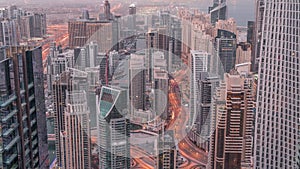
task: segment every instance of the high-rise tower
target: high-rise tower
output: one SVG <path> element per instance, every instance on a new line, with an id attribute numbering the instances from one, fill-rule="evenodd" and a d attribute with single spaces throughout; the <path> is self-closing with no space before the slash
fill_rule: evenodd
<path id="1" fill-rule="evenodd" d="M 259 75 L 257 99 L 257 110 L 256 110 L 254 160 L 256 169 L 260 168 L 264 169 L 269 168 L 296 168 L 297 147 L 299 142 L 299 132 L 300 100 L 299 96 L 300 90 L 300 78 L 299 74 L 300 60 L 300 9 L 300 5 L 299 1 L 288 0 L 278 1 L 264 0 L 257 4 L 263 8 L 262 25 L 262 30 L 260 47 L 259 66 Z"/>
<path id="2" fill-rule="evenodd" d="M 262 30 L 263 20 L 264 10 L 265 4 L 264 6 L 265 0 L 256 0 L 256 15 L 255 24 L 254 39 L 253 49 L 254 49 L 252 54 L 251 61 L 252 65 L 251 70 L 254 72 L 258 72 L 258 60 L 260 57 L 260 50 L 262 34 Z"/>
<path id="3" fill-rule="evenodd" d="M 229 31 L 219 29 L 218 32 L 217 36 L 215 39 L 215 48 L 218 55 L 221 63 L 217 66 L 220 68 L 223 68 L 225 72 L 229 73 L 232 68 L 233 70 L 235 66 L 236 56 L 236 45 L 237 41 L 236 36 L 235 34 Z M 219 69 L 219 74 L 222 74 Z"/>
<path id="4" fill-rule="evenodd" d="M 209 150 L 210 125 L 211 120 L 210 115 L 211 117 L 211 112 L 212 98 L 215 93 L 216 88 L 219 84 L 219 78 L 216 76 L 212 76 L 210 73 L 206 72 L 201 72 L 197 83 L 198 93 L 197 104 L 198 108 L 197 109 L 198 111 L 196 115 L 195 128 L 195 137 L 189 137 L 191 138 L 195 138 L 195 143 L 196 141 L 197 146 L 207 151 Z"/>
<path id="5" fill-rule="evenodd" d="M 157 168 L 162 169 L 173 169 L 178 168 L 177 163 L 176 165 L 177 152 L 175 144 L 176 144 L 175 142 L 174 131 L 170 130 L 166 131 L 163 132 L 163 133 L 159 135 L 157 142 L 158 153 L 157 160 Z"/>
<path id="6" fill-rule="evenodd" d="M 199 81 L 201 77 L 201 73 L 208 72 L 209 70 L 209 60 L 211 57 L 211 55 L 205 52 L 199 51 L 191 51 L 191 56 L 189 65 L 191 66 L 190 81 L 190 103 L 189 107 L 190 111 L 190 116 L 188 124 L 191 128 L 194 124 L 198 111 L 199 106 L 197 104 L 197 100 L 199 96 L 198 81 Z"/>
<path id="7" fill-rule="evenodd" d="M 129 7 L 129 15 L 136 15 L 136 5 L 135 4 L 131 4 Z"/>
<path id="8" fill-rule="evenodd" d="M 54 124 L 55 142 L 55 146 L 57 161 L 58 166 L 61 167 L 65 168 L 67 167 L 64 161 L 66 161 L 68 157 L 63 154 L 66 152 L 65 148 L 67 148 L 62 145 L 64 137 L 61 133 L 65 131 L 69 128 L 66 128 L 66 121 L 65 119 L 67 103 L 67 92 L 71 92 L 77 90 L 85 90 L 87 86 L 87 73 L 75 69 L 69 68 L 67 70 L 56 76 L 56 78 L 53 83 L 52 94 L 53 103 L 54 111 Z"/>
<path id="9" fill-rule="evenodd" d="M 211 127 L 212 133 L 210 145 L 210 151 L 209 164 L 208 168 L 216 169 L 223 168 L 227 169 L 247 168 L 251 168 L 252 164 L 252 146 L 253 134 L 254 108 L 253 100 L 254 100 L 253 89 L 253 80 L 252 76 L 242 71 L 233 71 L 229 74 L 225 74 L 225 79 L 218 89 L 215 97 L 213 101 L 212 125 Z"/>
<path id="10" fill-rule="evenodd" d="M 211 16 L 211 22 L 214 26 L 218 20 L 226 20 L 227 18 L 227 9 L 226 0 L 214 0 L 213 5 L 212 7 L 209 7 L 209 12 Z"/>
<path id="11" fill-rule="evenodd" d="M 110 9 L 110 4 L 108 0 L 105 0 L 104 5 L 104 11 L 105 19 L 107 20 L 111 20 L 112 19 L 112 15 Z"/>
<path id="12" fill-rule="evenodd" d="M 100 169 L 105 169 L 109 168 L 114 169 L 124 169 L 130 168 L 130 154 L 129 135 L 130 137 L 129 128 L 129 121 L 126 117 L 127 113 L 127 94 L 126 90 L 114 87 L 107 87 L 103 86 L 97 101 L 98 105 L 97 120 L 98 118 L 98 137 L 99 155 L 99 159 Z"/>
<path id="13" fill-rule="evenodd" d="M 44 84 L 42 60 L 42 51 L 41 47 L 35 48 L 35 49 L 27 47 L 5 47 L 0 49 L 0 132 L 0 168 L 40 168 L 42 169 L 49 168 L 49 162 L 47 140 L 46 118 L 46 114 L 44 92 Z"/>
<path id="14" fill-rule="evenodd" d="M 78 91 L 72 91 L 70 92 L 66 91 L 66 105 L 64 118 L 65 130 L 60 133 L 61 137 L 62 137 L 61 141 L 63 149 L 62 153 L 65 158 L 62 158 L 62 166 L 65 166 L 65 168 L 71 168 L 82 169 L 91 168 L 91 147 L 89 117 L 89 112 L 87 103 L 87 99 L 86 92 L 77 90 Z"/>
<path id="15" fill-rule="evenodd" d="M 145 108 L 145 79 L 146 81 L 145 76 L 144 55 L 131 54 L 130 60 L 129 73 L 129 80 L 130 86 L 129 90 L 130 106 L 131 107 L 130 111 L 132 115 L 134 115 L 134 111 L 139 109 L 144 110 Z"/>

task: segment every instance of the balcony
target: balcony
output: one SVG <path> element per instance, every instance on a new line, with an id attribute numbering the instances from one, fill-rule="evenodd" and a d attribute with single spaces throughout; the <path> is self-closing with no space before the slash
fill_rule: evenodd
<path id="1" fill-rule="evenodd" d="M 14 130 L 15 129 L 10 128 L 4 132 L 3 136 L 6 137 L 10 135 Z"/>
<path id="2" fill-rule="evenodd" d="M 30 109 L 30 113 L 31 115 L 34 111 L 35 113 L 35 107 L 34 107 Z"/>
<path id="3" fill-rule="evenodd" d="M 16 154 L 12 154 L 11 156 L 4 161 L 4 163 L 8 165 L 11 164 L 12 161 L 16 158 L 17 158 L 18 155 Z"/>
<path id="4" fill-rule="evenodd" d="M 34 95 L 33 95 L 29 97 L 29 101 L 31 102 L 34 98 Z"/>
<path id="5" fill-rule="evenodd" d="M 0 97 L 0 103 L 1 107 L 6 107 L 18 98 L 13 94 L 13 95 L 8 96 Z"/>
<path id="6" fill-rule="evenodd" d="M 9 129 L 4 131 L 3 136 L 6 137 L 10 135 L 18 126 L 18 125 L 19 124 L 15 123 L 9 126 L 11 127 Z"/>
<path id="7" fill-rule="evenodd" d="M 34 87 L 33 83 L 31 83 L 28 85 L 28 89 L 32 89 L 30 88 Z"/>
<path id="8" fill-rule="evenodd" d="M 33 162 L 35 167 L 38 166 L 39 162 L 38 164 L 39 161 L 37 157 L 33 160 L 35 161 Z"/>
<path id="9" fill-rule="evenodd" d="M 29 129 L 26 127 L 23 129 L 23 133 L 26 134 L 27 134 L 27 133 Z"/>
<path id="10" fill-rule="evenodd" d="M 36 138 L 32 143 L 33 147 L 38 143 Z"/>
<path id="11" fill-rule="evenodd" d="M 17 112 L 17 110 L 14 110 L 11 112 L 2 119 L 2 122 L 4 123 L 8 122 L 6 121 L 8 120 L 14 116 Z"/>
<path id="12" fill-rule="evenodd" d="M 37 155 L 38 154 L 38 150 L 36 148 L 33 152 L 33 156 Z"/>
<path id="13" fill-rule="evenodd" d="M 7 151 L 11 149 L 19 140 L 20 139 L 18 135 L 17 137 L 16 137 L 6 146 L 5 146 L 4 150 Z"/>
<path id="14" fill-rule="evenodd" d="M 27 118 L 27 115 L 23 115 L 22 119 L 24 122 Z"/>
<path id="15" fill-rule="evenodd" d="M 35 123 L 36 125 L 36 120 L 35 119 L 31 121 L 31 128 Z"/>
<path id="16" fill-rule="evenodd" d="M 30 150 L 28 148 L 25 152 L 25 156 L 27 156 L 29 154 Z"/>
<path id="17" fill-rule="evenodd" d="M 32 138 L 36 136 L 37 135 L 37 131 L 35 129 L 34 133 L 33 131 L 31 136 Z"/>
<path id="18" fill-rule="evenodd" d="M 11 168 L 12 169 L 17 169 L 18 168 L 18 164 L 14 164 Z"/>

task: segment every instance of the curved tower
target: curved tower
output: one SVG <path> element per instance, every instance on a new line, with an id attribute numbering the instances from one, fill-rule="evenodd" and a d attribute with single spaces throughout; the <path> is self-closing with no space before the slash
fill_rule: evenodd
<path id="1" fill-rule="evenodd" d="M 297 151 L 297 147 L 299 140 L 298 118 L 300 117 L 300 74 L 299 70 L 300 64 L 300 45 L 299 41 L 300 33 L 300 0 L 283 0 L 279 1 L 269 0 L 259 1 L 258 5 L 263 5 L 262 32 L 260 48 L 259 69 L 259 77 L 257 99 L 254 157 L 255 168 L 259 169 L 274 168 L 298 168 L 296 165 Z"/>

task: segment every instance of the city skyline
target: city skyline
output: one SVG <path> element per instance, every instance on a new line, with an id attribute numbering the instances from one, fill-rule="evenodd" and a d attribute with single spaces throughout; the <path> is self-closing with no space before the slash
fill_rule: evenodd
<path id="1" fill-rule="evenodd" d="M 6 169 L 29 168 L 54 169 L 72 168 L 111 169 L 235 169 L 300 168 L 300 115 L 299 80 L 300 62 L 299 58 L 300 40 L 300 3 L 293 0 L 281 2 L 267 0 L 245 1 L 230 0 L 188 1 L 179 0 L 167 1 L 151 0 L 147 2 L 143 0 L 128 1 L 114 0 L 76 2 L 72 0 L 63 0 L 56 4 L 47 1 L 33 0 L 8 1 L 0 10 L 0 127 L 0 168 Z"/>
<path id="2" fill-rule="evenodd" d="M 229 12 L 228 13 L 229 17 L 233 17 L 237 20 L 238 24 L 242 26 L 246 26 L 247 23 L 244 21 L 250 20 L 254 20 L 255 14 L 254 10 L 255 6 L 255 2 L 251 0 L 227 0 Z M 125 1 L 125 2 L 129 4 L 133 3 L 137 5 L 138 6 L 146 4 L 149 5 L 155 4 L 160 5 L 160 3 L 162 3 L 166 5 L 171 4 L 175 2 L 177 2 L 178 6 L 182 5 L 183 4 L 187 5 L 187 7 L 197 8 L 204 12 L 207 12 L 209 6 L 213 3 L 209 0 L 191 0 L 190 6 L 185 0 L 179 0 L 177 1 L 171 0 L 161 2 L 157 1 L 150 2 L 152 1 L 136 0 L 127 0 L 129 1 Z M 51 5 L 53 4 L 50 0 L 49 2 L 42 0 L 30 0 L 32 1 L 26 0 L 7 0 L 9 1 L 2 2 L 2 4 L 0 0 L 0 5 L 3 4 L 4 6 L 12 3 L 18 5 L 26 5 L 31 3 L 29 2 L 33 2 L 32 4 L 36 6 L 36 5 L 41 4 L 47 4 Z M 102 1 L 89 0 L 82 2 L 77 1 L 73 0 L 63 0 L 56 3 L 63 5 L 66 5 L 74 3 L 83 4 L 87 3 L 88 4 L 97 3 L 101 3 Z M 124 1 L 119 0 L 113 0 L 110 2 L 114 5 Z"/>

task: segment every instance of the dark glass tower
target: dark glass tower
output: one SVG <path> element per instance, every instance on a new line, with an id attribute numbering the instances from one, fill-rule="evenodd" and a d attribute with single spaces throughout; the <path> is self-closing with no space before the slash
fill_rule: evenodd
<path id="1" fill-rule="evenodd" d="M 214 26 L 218 20 L 226 20 L 227 18 L 227 9 L 226 0 L 214 0 L 213 5 L 212 7 L 209 7 L 209 12 L 211 16 L 211 22 Z"/>
<path id="2" fill-rule="evenodd" d="M 110 11 L 110 4 L 108 0 L 105 0 L 104 5 L 104 11 L 105 19 L 107 20 L 111 20 L 112 19 L 112 15 Z"/>
<path id="3" fill-rule="evenodd" d="M 23 168 L 49 168 L 47 139 L 46 120 L 45 107 L 43 70 L 42 61 L 42 51 L 41 47 L 33 49 L 28 47 L 14 47 L 6 48 L 0 48 L 0 131 L 0 168 L 8 168 L 12 169 Z"/>
<path id="4" fill-rule="evenodd" d="M 223 67 L 224 71 L 228 73 L 229 73 L 231 69 L 233 69 L 235 65 L 236 55 L 236 36 L 234 33 L 224 30 L 220 30 L 219 28 L 217 37 L 215 39 L 215 47 L 218 55 L 220 59 L 222 65 L 219 65 L 219 67 Z"/>

